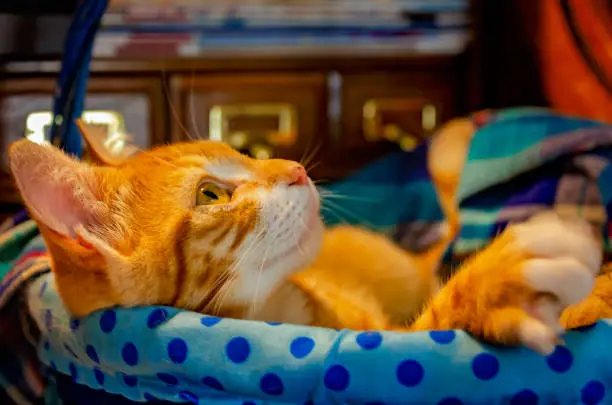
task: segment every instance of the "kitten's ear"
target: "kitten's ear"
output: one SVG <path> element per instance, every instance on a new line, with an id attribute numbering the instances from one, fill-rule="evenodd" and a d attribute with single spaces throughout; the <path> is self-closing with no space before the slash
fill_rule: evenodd
<path id="1" fill-rule="evenodd" d="M 109 139 L 108 135 L 102 126 L 88 124 L 78 118 L 76 123 L 87 146 L 89 156 L 93 162 L 100 165 L 113 166 L 117 166 L 139 150 L 137 146 L 127 143 L 127 137 L 118 137 L 115 139 Z"/>
<path id="2" fill-rule="evenodd" d="M 46 227 L 56 232 L 72 238 L 77 238 L 77 228 L 93 226 L 101 223 L 108 214 L 108 208 L 98 198 L 100 183 L 100 177 L 95 168 L 70 157 L 56 147 L 49 145 L 40 145 L 25 139 L 13 143 L 9 150 L 9 165 L 24 202 L 32 215 Z"/>

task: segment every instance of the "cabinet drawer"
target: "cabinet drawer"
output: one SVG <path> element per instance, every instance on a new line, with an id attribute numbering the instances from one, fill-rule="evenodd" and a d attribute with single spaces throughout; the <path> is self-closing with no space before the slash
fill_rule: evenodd
<path id="1" fill-rule="evenodd" d="M 395 72 L 380 72 L 364 74 L 350 74 L 343 77 L 342 101 L 344 114 L 342 118 L 342 147 L 359 148 L 368 147 L 377 142 L 390 141 L 398 144 L 402 149 L 409 150 L 432 134 L 440 124 L 454 116 L 456 107 L 453 99 L 456 95 L 455 82 L 452 76 L 439 72 L 414 71 L 405 73 Z"/>
<path id="2" fill-rule="evenodd" d="M 116 132 L 129 134 L 134 143 L 143 148 L 147 148 L 154 144 L 164 142 L 164 134 L 167 130 L 164 115 L 157 113 L 163 109 L 163 94 L 160 80 L 147 79 L 99 78 L 94 76 L 88 82 L 88 91 L 85 102 L 86 109 L 83 115 L 84 120 L 107 126 L 109 136 Z M 50 78 L 38 79 L 13 79 L 3 81 L 0 85 L 0 149 L 2 156 L 0 163 L 0 201 L 15 203 L 19 201 L 8 171 L 8 146 L 13 142 L 26 136 L 36 142 L 48 141 L 52 118 L 53 88 L 56 80 Z"/>
<path id="3" fill-rule="evenodd" d="M 235 148 L 256 158 L 266 158 L 273 157 L 300 160 L 308 148 L 312 148 L 327 141 L 325 117 L 327 105 L 326 84 L 325 74 L 253 74 L 249 75 L 178 75 L 171 78 L 172 100 L 179 119 L 173 121 L 172 134 L 174 140 L 203 139 L 221 140 L 228 143 Z"/>

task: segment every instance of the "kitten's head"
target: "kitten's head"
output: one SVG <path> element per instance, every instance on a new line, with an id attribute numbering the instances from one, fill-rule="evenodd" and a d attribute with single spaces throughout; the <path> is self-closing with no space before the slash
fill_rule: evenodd
<path id="1" fill-rule="evenodd" d="M 311 262 L 318 252 L 321 243 L 322 225 L 319 215 L 319 196 L 302 166 L 295 162 L 280 160 L 255 160 L 240 154 L 223 143 L 205 141 L 164 146 L 123 159 L 106 158 L 99 145 L 89 139 L 88 144 L 94 155 L 111 165 L 95 166 L 72 159 L 55 147 L 38 145 L 27 140 L 18 141 L 11 146 L 9 156 L 11 169 L 26 206 L 39 225 L 53 259 L 56 283 L 67 308 L 77 317 L 105 307 L 161 304 L 229 316 L 248 316 L 254 305 L 261 304 L 279 282 Z"/>

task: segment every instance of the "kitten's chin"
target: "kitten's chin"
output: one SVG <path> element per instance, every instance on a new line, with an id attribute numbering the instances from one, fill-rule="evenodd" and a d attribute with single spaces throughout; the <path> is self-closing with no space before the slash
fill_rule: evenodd
<path id="1" fill-rule="evenodd" d="M 318 215 L 309 225 L 308 229 L 297 242 L 292 252 L 287 258 L 286 267 L 290 269 L 287 277 L 301 270 L 314 262 L 321 250 L 324 225 Z"/>
<path id="2" fill-rule="evenodd" d="M 275 289 L 290 277 L 313 263 L 317 257 L 321 249 L 324 226 L 318 215 L 306 223 L 307 227 L 299 227 L 304 230 L 294 243 L 289 245 L 280 253 L 273 257 L 265 259 L 264 263 L 256 261 L 250 264 L 245 263 L 245 267 L 240 268 L 240 277 L 235 281 L 233 298 L 237 303 L 248 306 L 246 318 L 252 318 L 259 311 Z"/>
<path id="3" fill-rule="evenodd" d="M 290 250 L 287 254 L 269 263 L 268 267 L 263 270 L 260 276 L 258 291 L 254 297 L 247 303 L 244 318 L 262 321 L 289 322 L 299 324 L 309 324 L 310 314 L 306 307 L 306 299 L 303 293 L 291 283 L 287 282 L 290 277 L 312 264 L 316 259 L 321 249 L 324 226 L 319 217 L 309 225 L 309 229 Z M 280 300 L 282 301 L 282 305 L 278 305 Z"/>
<path id="4" fill-rule="evenodd" d="M 264 266 L 267 269 L 273 269 L 276 267 L 286 269 L 286 276 L 290 276 L 291 274 L 301 270 L 312 263 L 316 258 L 320 251 L 322 242 L 323 226 L 321 219 L 317 216 L 308 222 L 305 228 L 296 239 L 295 243 L 289 245 L 280 253 L 273 257 L 266 259 Z"/>

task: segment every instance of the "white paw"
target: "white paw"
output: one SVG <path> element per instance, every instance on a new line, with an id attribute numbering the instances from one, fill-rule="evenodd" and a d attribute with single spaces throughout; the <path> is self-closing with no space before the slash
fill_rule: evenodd
<path id="1" fill-rule="evenodd" d="M 543 354 L 550 354 L 559 340 L 558 336 L 563 332 L 559 324 L 560 314 L 567 306 L 581 301 L 587 297 L 592 290 L 595 278 L 599 272 L 602 262 L 602 247 L 590 226 L 584 220 L 562 218 L 553 212 L 544 212 L 533 217 L 526 222 L 512 227 L 511 231 L 515 237 L 512 248 L 524 252 L 527 256 L 521 267 L 522 274 L 525 284 L 533 290 L 534 301 L 525 310 L 529 316 L 520 324 L 519 337 L 523 344 Z"/>

